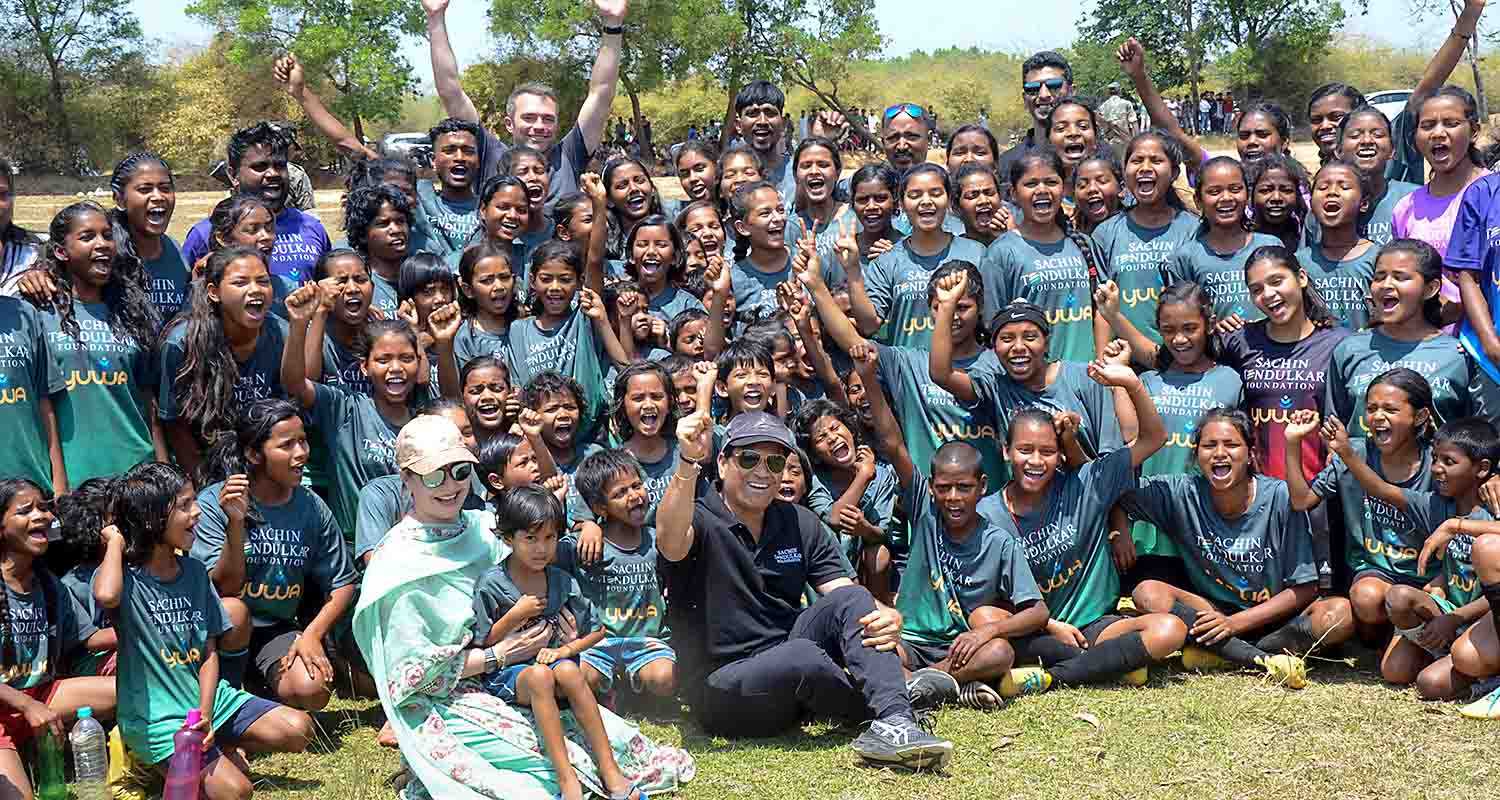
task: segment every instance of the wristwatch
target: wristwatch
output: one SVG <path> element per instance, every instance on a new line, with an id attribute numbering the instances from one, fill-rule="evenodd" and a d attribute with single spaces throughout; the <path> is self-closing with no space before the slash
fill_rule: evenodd
<path id="1" fill-rule="evenodd" d="M 602 26 L 602 32 L 607 35 L 622 35 L 625 29 L 623 25 L 612 26 L 607 24 Z"/>
<path id="2" fill-rule="evenodd" d="M 484 650 L 484 672 L 489 673 L 493 672 L 499 667 L 495 652 L 495 648 L 491 647 Z"/>

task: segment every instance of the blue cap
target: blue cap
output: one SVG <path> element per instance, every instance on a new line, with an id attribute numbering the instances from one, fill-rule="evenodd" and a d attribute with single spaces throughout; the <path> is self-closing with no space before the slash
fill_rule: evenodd
<path id="1" fill-rule="evenodd" d="M 93 716 L 92 708 L 87 706 L 77 709 L 76 715 L 79 720 L 89 718 Z"/>

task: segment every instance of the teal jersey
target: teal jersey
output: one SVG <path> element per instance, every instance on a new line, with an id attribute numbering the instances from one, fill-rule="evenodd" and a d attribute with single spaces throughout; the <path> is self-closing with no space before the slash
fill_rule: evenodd
<path id="1" fill-rule="evenodd" d="M 599 621 L 592 605 L 584 595 L 577 581 L 571 573 L 554 564 L 546 567 L 547 592 L 544 611 L 522 628 L 528 628 L 536 624 L 548 624 L 553 626 L 552 640 L 546 646 L 555 647 L 560 645 L 556 628 L 557 620 L 565 609 L 573 614 L 579 637 L 585 636 L 600 628 Z M 507 568 L 509 553 L 502 557 L 497 565 L 484 573 L 474 587 L 472 636 L 475 643 L 487 641 L 491 629 L 524 595 L 509 575 Z"/>
<path id="2" fill-rule="evenodd" d="M 315 493 L 299 485 L 286 503 L 273 507 L 251 499 L 251 513 L 245 522 L 244 551 L 246 564 L 244 585 L 239 597 L 249 608 L 256 627 L 297 623 L 297 613 L 305 595 L 323 596 L 356 581 L 350 553 L 327 505 Z M 222 555 L 230 521 L 218 502 L 223 482 L 208 486 L 197 496 L 201 514 L 190 555 L 212 570 Z"/>
<path id="3" fill-rule="evenodd" d="M 783 265 L 772 272 L 765 272 L 755 266 L 748 256 L 736 262 L 731 270 L 731 285 L 735 300 L 736 317 L 740 320 L 756 320 L 767 319 L 777 311 L 776 288 L 788 282 L 796 284 L 796 279 L 789 254 Z"/>
<path id="4" fill-rule="evenodd" d="M 268 399 L 285 399 L 287 395 L 280 381 L 280 365 L 289 323 L 277 317 L 269 316 L 263 322 L 253 351 L 247 360 L 238 363 L 238 376 L 233 391 L 234 407 L 242 408 L 257 400 Z M 157 376 L 159 386 L 156 394 L 158 416 L 164 423 L 178 420 L 182 394 L 178 384 L 185 385 L 193 375 L 179 381 L 178 374 L 185 358 L 186 323 L 172 326 L 159 348 Z M 202 421 L 192 420 L 196 425 Z"/>
<path id="5" fill-rule="evenodd" d="M 401 427 L 382 416 L 373 398 L 368 395 L 351 393 L 341 388 L 324 384 L 315 384 L 315 401 L 311 409 L 318 440 L 330 458 L 332 504 L 339 529 L 348 533 L 353 533 L 360 488 L 374 478 L 399 472 L 395 463 L 395 443 Z M 413 408 L 422 405 L 429 391 L 419 383 L 412 402 Z"/>
<path id="6" fill-rule="evenodd" d="M 910 515 L 911 547 L 897 597 L 897 607 L 905 617 L 902 638 L 930 645 L 947 645 L 968 628 L 967 617 L 982 606 L 1020 608 L 1043 598 L 1018 540 L 981 516 L 975 530 L 961 540 L 953 540 L 941 523 L 941 516 L 927 479 L 918 472 L 900 496 Z"/>
<path id="7" fill-rule="evenodd" d="M 1166 226 L 1150 228 L 1137 224 L 1128 213 L 1115 214 L 1103 222 L 1093 231 L 1092 239 L 1101 257 L 1099 267 L 1101 281 L 1113 280 L 1119 287 L 1121 312 L 1136 329 L 1157 343 L 1161 341 L 1157 328 L 1156 309 L 1168 270 L 1168 260 L 1177 249 L 1195 237 L 1200 219 L 1187 211 L 1178 211 Z"/>
<path id="8" fill-rule="evenodd" d="M 151 343 L 139 343 L 124 333 L 111 331 L 107 304 L 74 303 L 73 311 L 79 330 L 76 335 L 63 330 L 60 316 L 49 311 L 41 316 L 47 331 L 48 350 L 63 380 L 64 391 L 56 397 L 55 406 L 64 459 L 71 486 L 94 477 L 114 477 L 143 461 L 153 460 L 155 452 L 150 423 L 151 406 L 157 383 Z"/>
<path id="9" fill-rule="evenodd" d="M 860 498 L 859 507 L 865 519 L 885 534 L 885 544 L 895 551 L 905 550 L 904 542 L 895 542 L 898 537 L 895 515 L 896 503 L 900 493 L 900 484 L 893 467 L 884 462 L 877 462 L 875 475 Z M 840 482 L 826 469 L 815 468 L 808 472 L 808 491 L 803 502 L 832 528 L 834 521 L 830 515 L 834 505 L 848 487 Z M 856 537 L 837 534 L 846 556 L 853 562 L 857 562 L 860 551 L 865 543 Z"/>
<path id="10" fill-rule="evenodd" d="M 1325 501 L 1336 493 L 1346 532 L 1344 557 L 1352 575 L 1368 571 L 1378 572 L 1393 583 L 1425 582 L 1435 576 L 1439 565 L 1433 563 L 1426 574 L 1418 574 L 1415 565 L 1427 533 L 1419 529 L 1412 515 L 1378 498 L 1369 496 L 1341 458 L 1335 454 L 1311 484 L 1312 491 Z M 1409 479 L 1398 483 L 1387 477 L 1381 463 L 1381 452 L 1363 439 L 1353 439 L 1350 444 L 1354 451 L 1376 474 L 1404 491 L 1431 492 L 1431 448 L 1423 444 L 1419 467 Z"/>
<path id="11" fill-rule="evenodd" d="M 330 334 L 325 334 L 322 349 L 322 373 L 317 380 L 321 383 L 339 387 L 352 394 L 372 394 L 372 388 L 368 376 L 364 374 L 362 359 L 354 352 L 348 349 Z"/>
<path id="12" fill-rule="evenodd" d="M 187 305 L 191 286 L 191 266 L 186 263 L 179 247 L 171 236 L 162 235 L 162 252 L 155 258 L 143 262 L 147 293 L 164 324 Z"/>
<path id="13" fill-rule="evenodd" d="M 116 674 L 119 729 L 129 750 L 154 765 L 173 755 L 173 737 L 182 726 L 188 710 L 200 708 L 199 671 L 207 655 L 207 645 L 233 628 L 202 563 L 186 556 L 177 557 L 178 575 L 170 581 L 162 581 L 140 566 L 125 567 L 121 605 L 116 613 L 119 648 Z M 221 680 L 216 688 L 212 726 L 219 730 L 252 697 Z"/>
<path id="14" fill-rule="evenodd" d="M 1051 413 L 1073 412 L 1081 416 L 1077 436 L 1081 449 L 1092 459 L 1124 445 L 1111 389 L 1096 382 L 1088 376 L 1086 365 L 1074 362 L 1060 362 L 1056 378 L 1038 393 L 1011 379 L 997 359 L 988 365 L 968 371 L 978 399 L 974 406 L 993 427 L 996 439 L 1004 443 L 1008 438 L 1008 426 L 1015 413 L 1023 408 L 1036 407 Z"/>
<path id="15" fill-rule="evenodd" d="M 97 630 L 88 613 L 51 573 L 38 564 L 33 573 L 31 592 L 17 592 L 6 582 L 0 580 L 0 591 L 4 591 L 6 603 L 5 624 L 5 644 L 14 657 L 0 665 L 0 681 L 14 689 L 23 690 L 44 685 L 62 676 L 62 667 Z"/>
<path id="16" fill-rule="evenodd" d="M 878 316 L 883 320 L 883 332 L 876 334 L 881 343 L 893 346 L 924 349 L 930 345 L 933 323 L 928 296 L 928 286 L 934 272 L 944 263 L 954 260 L 962 260 L 981 268 L 985 260 L 985 250 L 979 243 L 955 235 L 947 247 L 932 255 L 920 255 L 913 250 L 911 240 L 904 239 L 887 252 L 879 256 L 863 275 L 868 296 Z M 986 275 L 987 297 L 992 279 Z M 993 317 L 992 309 L 986 320 Z"/>
<path id="17" fill-rule="evenodd" d="M 1393 368 L 1406 367 L 1414 370 L 1426 378 L 1432 389 L 1437 425 L 1469 415 L 1473 408 L 1470 388 L 1474 373 L 1474 366 L 1455 338 L 1442 334 L 1417 342 L 1404 342 L 1393 339 L 1374 329 L 1351 334 L 1334 348 L 1326 380 L 1326 410 L 1344 422 L 1352 439 L 1367 436 L 1364 418 L 1366 391 L 1376 377 Z"/>
<path id="18" fill-rule="evenodd" d="M 1371 241 L 1379 248 L 1387 244 L 1394 238 L 1393 223 L 1395 206 L 1404 198 L 1419 188 L 1421 184 L 1389 179 L 1385 193 L 1360 212 L 1358 219 L 1358 228 L 1363 236 Z M 1314 214 L 1308 214 L 1304 221 L 1304 240 L 1308 246 L 1316 246 L 1322 239 L 1321 227 Z M 1419 173 L 1423 159 L 1419 153 L 1417 159 Z"/>
<path id="19" fill-rule="evenodd" d="M 0 296 L 0 428 L 8 433 L 6 446 L 0 449 L 0 475 L 31 479 L 48 491 L 52 490 L 52 471 L 46 425 L 42 405 L 44 398 L 65 390 L 64 376 L 49 353 L 46 327 L 29 303 L 13 297 Z"/>
<path id="20" fill-rule="evenodd" d="M 1004 482 L 1005 468 L 993 415 L 980 409 L 967 407 L 946 390 L 931 380 L 928 366 L 929 356 L 925 349 L 878 345 L 878 377 L 891 399 L 893 413 L 901 426 L 903 439 L 913 463 L 921 474 L 931 476 L 931 459 L 943 443 L 952 440 L 966 441 L 979 450 L 986 475 L 989 479 L 988 491 L 997 491 Z M 992 350 L 985 349 L 971 359 L 955 360 L 954 369 L 974 372 L 1001 368 Z"/>
<path id="21" fill-rule="evenodd" d="M 473 319 L 466 319 L 462 323 L 453 343 L 454 355 L 457 369 L 461 372 L 466 365 L 476 358 L 484 356 L 493 357 L 508 368 L 511 363 L 509 329 L 497 333 L 493 333 L 482 330 Z"/>
<path id="22" fill-rule="evenodd" d="M 417 184 L 418 203 L 427 252 L 446 257 L 454 251 L 461 251 L 478 225 L 478 200 L 476 196 L 459 202 L 444 198 L 432 180 L 420 180 Z"/>
<path id="23" fill-rule="evenodd" d="M 1046 314 L 1051 330 L 1049 338 L 1049 359 L 1086 363 L 1094 359 L 1093 314 L 1089 264 L 1099 264 L 1101 259 L 1089 242 L 1090 252 L 1085 253 L 1071 237 L 1065 236 L 1052 243 L 1031 241 L 1013 229 L 994 241 L 985 251 L 985 319 L 987 323 L 1002 308 L 1017 300 L 1024 300 L 1039 306 Z"/>
<path id="24" fill-rule="evenodd" d="M 664 455 L 656 461 L 648 462 L 638 459 L 642 468 L 644 488 L 647 494 L 647 526 L 654 526 L 657 509 L 670 483 L 679 459 L 678 443 L 674 437 L 667 437 L 667 449 Z"/>
<path id="25" fill-rule="evenodd" d="M 400 303 L 398 288 L 395 282 L 389 281 L 380 275 L 372 271 L 370 275 L 373 289 L 372 294 L 371 307 L 380 311 L 386 319 L 393 319 L 397 318 Z"/>
<path id="26" fill-rule="evenodd" d="M 602 557 L 590 564 L 579 564 L 576 558 L 576 542 L 570 538 L 558 548 L 558 566 L 574 576 L 583 595 L 596 616 L 597 623 L 612 637 L 650 637 L 664 639 L 669 635 L 666 623 L 666 603 L 658 570 L 658 555 L 653 527 L 641 529 L 640 543 L 628 550 L 605 538 Z M 580 635 L 587 634 L 580 625 Z"/>
<path id="27" fill-rule="evenodd" d="M 94 598 L 92 587 L 92 581 L 99 565 L 91 562 L 82 562 L 57 578 L 59 583 L 73 598 L 95 628 L 101 630 L 113 627 L 113 622 Z M 65 673 L 72 676 L 97 676 L 100 669 L 113 653 L 108 650 L 93 652 L 80 652 Z"/>
<path id="28" fill-rule="evenodd" d="M 523 387 L 535 376 L 546 371 L 553 371 L 577 381 L 583 389 L 584 406 L 577 439 L 582 440 L 591 439 L 606 419 L 609 395 L 605 382 L 605 373 L 610 364 L 602 343 L 596 337 L 592 322 L 576 307 L 558 326 L 550 330 L 542 328 L 537 318 L 531 317 L 515 320 L 509 327 L 510 377 L 512 386 Z"/>
<path id="29" fill-rule="evenodd" d="M 665 290 L 649 298 L 647 309 L 649 313 L 669 323 L 676 315 L 689 310 L 706 311 L 702 302 L 691 294 L 674 286 L 668 286 Z"/>
<path id="30" fill-rule="evenodd" d="M 788 215 L 785 238 L 789 252 L 795 252 L 795 248 L 802 237 L 812 235 L 815 239 L 815 247 L 825 272 L 831 276 L 830 287 L 842 282 L 846 277 L 838 257 L 836 244 L 840 234 L 841 226 L 845 226 L 857 235 L 862 227 L 850 203 L 843 203 L 835 214 L 821 224 L 815 224 L 808 214 L 799 211 Z M 960 228 L 959 235 L 964 231 Z"/>
<path id="31" fill-rule="evenodd" d="M 1360 255 L 1340 261 L 1330 260 L 1316 244 L 1299 249 L 1296 257 L 1332 313 L 1350 330 L 1362 330 L 1369 325 L 1369 308 L 1366 300 L 1380 248 L 1372 244 Z"/>
<path id="32" fill-rule="evenodd" d="M 1247 322 L 1262 319 L 1263 315 L 1251 300 L 1245 278 L 1245 266 L 1251 254 L 1260 247 L 1269 245 L 1282 246 L 1280 238 L 1262 233 L 1250 233 L 1246 245 L 1232 252 L 1222 253 L 1209 248 L 1205 232 L 1178 247 L 1169 260 L 1169 270 L 1177 280 L 1189 280 L 1198 283 L 1213 300 L 1215 316 L 1221 320 L 1235 314 Z"/>
<path id="33" fill-rule="evenodd" d="M 1444 550 L 1441 564 L 1442 582 L 1446 600 L 1456 607 L 1467 605 L 1483 596 L 1482 586 L 1472 563 L 1473 536 L 1469 534 L 1456 534 Z M 1407 489 L 1402 491 L 1406 499 L 1409 513 L 1423 539 L 1432 534 L 1444 521 L 1459 516 L 1454 500 L 1434 492 Z M 1496 520 L 1482 504 L 1478 504 L 1463 519 L 1488 522 Z"/>
<path id="34" fill-rule="evenodd" d="M 1190 373 L 1174 370 L 1145 372 L 1141 379 L 1162 418 L 1168 433 L 1168 439 L 1164 446 L 1141 465 L 1140 474 L 1145 476 L 1190 474 L 1195 468 L 1193 444 L 1198 422 L 1206 411 L 1215 407 L 1240 408 L 1243 401 L 1243 385 L 1239 372 L 1222 365 L 1216 365 L 1203 373 Z M 1133 524 L 1132 533 L 1138 552 L 1147 555 L 1177 556 L 1178 552 L 1170 537 L 1160 535 L 1152 523 L 1140 521 Z"/>
<path id="35" fill-rule="evenodd" d="M 1262 475 L 1253 476 L 1255 494 L 1247 512 L 1230 521 L 1222 517 L 1215 508 L 1207 480 L 1199 474 L 1144 478 L 1136 491 L 1127 496 L 1128 509 L 1174 537 L 1185 555 L 1185 564 L 1193 590 L 1218 606 L 1235 612 L 1263 603 L 1287 588 L 1314 583 L 1318 580 L 1305 513 L 1292 511 L 1286 482 Z"/>
<path id="36" fill-rule="evenodd" d="M 979 511 L 990 524 L 1015 537 L 1023 546 L 1034 578 L 1045 600 L 1051 617 L 1081 628 L 1113 612 L 1120 595 L 1120 577 L 1113 563 L 1109 540 L 1108 514 L 1120 498 L 1135 488 L 1136 480 L 1130 449 L 1120 447 L 1075 470 L 1057 472 L 1049 486 L 1045 502 L 1031 513 L 1016 516 L 1006 507 L 1003 494 L 994 494 L 980 502 Z"/>

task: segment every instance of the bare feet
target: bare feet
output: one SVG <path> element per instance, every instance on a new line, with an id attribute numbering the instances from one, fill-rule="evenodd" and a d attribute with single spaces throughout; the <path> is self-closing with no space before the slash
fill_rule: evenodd
<path id="1" fill-rule="evenodd" d="M 390 722 L 388 720 L 379 732 L 377 739 L 378 744 L 383 747 L 394 748 L 398 748 L 398 741 Z"/>

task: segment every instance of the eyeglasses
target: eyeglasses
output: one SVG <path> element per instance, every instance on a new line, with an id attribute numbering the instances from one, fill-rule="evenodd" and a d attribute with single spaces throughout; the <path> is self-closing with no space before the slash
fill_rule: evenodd
<path id="1" fill-rule="evenodd" d="M 473 470 L 473 465 L 467 462 L 458 462 L 428 473 L 419 474 L 420 481 L 427 489 L 436 489 L 443 485 L 445 478 L 451 478 L 456 481 L 461 482 L 469 480 Z"/>
<path id="2" fill-rule="evenodd" d="M 893 105 L 887 108 L 883 113 L 883 120 L 888 122 L 895 118 L 898 114 L 904 113 L 916 120 L 922 120 L 925 116 L 925 112 L 923 108 L 916 104 L 907 102 Z"/>
<path id="3" fill-rule="evenodd" d="M 1062 78 L 1051 78 L 1040 81 L 1028 81 L 1023 83 L 1023 92 L 1028 95 L 1034 95 L 1039 93 L 1040 90 L 1044 85 L 1051 93 L 1056 94 L 1060 92 L 1066 84 L 1066 80 Z"/>
<path id="4" fill-rule="evenodd" d="M 734 458 L 736 465 L 743 471 L 749 472 L 754 470 L 764 462 L 768 470 L 774 474 L 781 474 L 784 470 L 788 460 L 788 456 L 784 454 L 775 454 L 767 455 L 755 450 L 738 450 Z"/>

